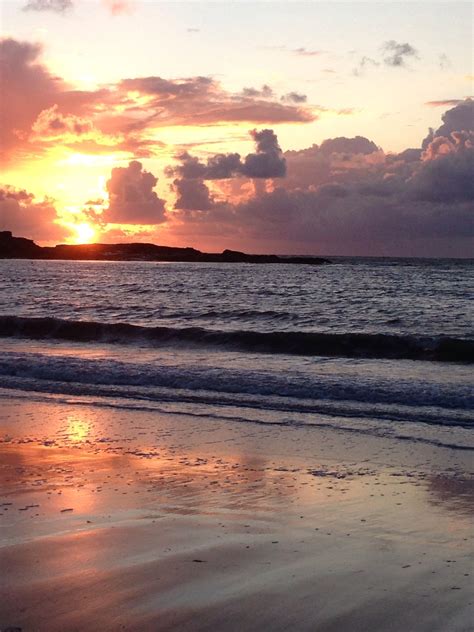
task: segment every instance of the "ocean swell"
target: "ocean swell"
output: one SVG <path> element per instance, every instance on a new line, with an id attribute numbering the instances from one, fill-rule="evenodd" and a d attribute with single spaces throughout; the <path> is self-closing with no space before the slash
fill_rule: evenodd
<path id="1" fill-rule="evenodd" d="M 0 317 L 0 337 L 26 337 L 36 339 L 53 339 L 83 342 L 95 342 L 129 344 L 138 343 L 152 346 L 189 345 L 208 347 L 224 347 L 230 350 L 258 353 L 361 358 L 412 359 L 410 360 L 472 363 L 474 359 L 474 341 L 466 339 L 443 336 L 421 336 L 378 333 L 326 333 L 289 331 L 261 332 L 242 330 L 215 330 L 196 327 L 180 328 L 159 326 L 147 327 L 125 323 L 112 323 L 92 321 L 65 320 L 56 318 L 31 318 L 6 315 Z"/>

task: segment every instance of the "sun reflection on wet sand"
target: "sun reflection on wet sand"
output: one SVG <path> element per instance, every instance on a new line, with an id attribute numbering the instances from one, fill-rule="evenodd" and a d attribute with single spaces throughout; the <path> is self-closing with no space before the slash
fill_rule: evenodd
<path id="1" fill-rule="evenodd" d="M 210 593 L 218 595 L 225 581 L 248 586 L 251 595 L 260 593 L 259 576 L 274 590 L 301 581 L 294 594 L 306 594 L 308 604 L 315 585 L 330 603 L 332 593 L 325 593 L 327 578 L 337 572 L 340 584 L 362 604 L 374 585 L 381 594 L 397 585 L 405 602 L 421 603 L 421 591 L 435 591 L 438 596 L 453 587 L 464 590 L 469 582 L 469 543 L 473 533 L 466 515 L 466 500 L 471 493 L 467 479 L 462 483 L 452 464 L 464 467 L 460 455 L 446 457 L 446 476 L 429 476 L 419 466 L 421 453 L 404 452 L 410 466 L 404 472 L 379 463 L 391 454 L 380 450 L 387 442 L 371 444 L 329 431 L 239 425 L 211 419 L 205 421 L 141 411 L 88 405 L 83 401 L 60 402 L 5 400 L 0 447 L 0 484 L 3 496 L 0 506 L 0 541 L 0 563 L 8 572 L 10 587 L 7 613 L 18 612 L 18 603 L 37 604 L 19 618 L 21 625 L 33 627 L 40 620 L 52 632 L 84 627 L 84 622 L 94 619 L 101 630 L 116 630 L 117 621 L 130 626 L 130 612 L 140 612 L 139 628 L 152 631 L 171 602 L 179 607 L 184 595 L 207 608 Z M 61 613 L 54 622 L 49 621 L 39 603 Z M 413 573 L 415 590 L 414 596 L 405 592 L 408 573 Z M 71 602 L 84 604 L 84 610 L 71 607 Z"/>
<path id="2" fill-rule="evenodd" d="M 81 443 L 85 441 L 89 435 L 91 430 L 91 424 L 82 418 L 75 414 L 67 417 L 67 435 L 70 441 Z"/>

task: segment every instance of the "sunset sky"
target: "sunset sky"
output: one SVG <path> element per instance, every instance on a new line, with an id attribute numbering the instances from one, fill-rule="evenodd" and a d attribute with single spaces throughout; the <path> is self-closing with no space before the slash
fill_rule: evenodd
<path id="1" fill-rule="evenodd" d="M 472 3 L 406 2 L 256 2 L 159 2 L 144 0 L 2 0 L 0 7 L 1 132 L 0 227 L 43 244 L 60 243 L 143 241 L 213 250 L 229 248 L 260 252 L 367 255 L 472 256 L 474 102 L 472 96 Z"/>

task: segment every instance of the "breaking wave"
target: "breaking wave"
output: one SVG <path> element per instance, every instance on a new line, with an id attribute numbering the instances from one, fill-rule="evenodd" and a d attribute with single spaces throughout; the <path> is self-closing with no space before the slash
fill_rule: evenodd
<path id="1" fill-rule="evenodd" d="M 223 347 L 231 350 L 258 353 L 360 358 L 406 359 L 425 361 L 454 362 L 474 362 L 474 340 L 440 336 L 423 336 L 375 333 L 328 333 L 285 331 L 263 332 L 243 330 L 216 330 L 197 327 L 179 328 L 160 326 L 148 327 L 126 323 L 111 323 L 92 321 L 65 320 L 56 318 L 31 318 L 6 315 L 0 317 L 0 337 L 26 337 L 36 339 L 53 339 L 83 342 L 94 342 L 128 344 L 138 343 L 156 347 L 160 346 L 185 345 L 208 347 Z"/>

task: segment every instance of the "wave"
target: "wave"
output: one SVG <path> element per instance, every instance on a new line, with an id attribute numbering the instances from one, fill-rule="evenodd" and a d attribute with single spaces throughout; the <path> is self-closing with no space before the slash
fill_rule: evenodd
<path id="1" fill-rule="evenodd" d="M 31 318 L 6 315 L 0 317 L 0 337 L 25 337 L 37 339 L 56 339 L 83 342 L 95 342 L 128 344 L 139 343 L 154 346 L 179 344 L 209 347 L 224 347 L 232 350 L 259 353 L 339 357 L 401 359 L 448 362 L 474 362 L 474 340 L 442 336 L 420 336 L 377 333 L 328 333 L 285 331 L 263 332 L 244 330 L 215 330 L 196 327 L 178 328 L 161 326 L 149 327 L 127 323 L 111 323 L 92 321 L 77 321 L 54 318 Z"/>
<path id="2" fill-rule="evenodd" d="M 337 359 L 304 362 L 294 357 L 237 356 L 234 363 L 225 355 L 189 351 L 140 349 L 135 354 L 128 347 L 72 348 L 68 345 L 47 345 L 44 352 L 30 351 L 29 345 L 12 340 L 0 355 L 0 397 L 29 393 L 33 399 L 40 395 L 94 405 L 148 409 L 163 413 L 285 426 L 322 426 L 340 430 L 432 443 L 441 446 L 473 450 L 472 438 L 474 398 L 470 386 L 468 366 L 432 365 L 428 377 L 426 364 L 418 363 L 366 361 L 355 363 Z"/>
<path id="3" fill-rule="evenodd" d="M 273 407 L 271 416 L 255 416 L 258 409 L 250 408 L 250 414 L 245 414 L 250 407 L 236 405 L 236 410 L 242 413 L 234 415 L 227 404 L 224 408 L 222 403 L 214 402 L 212 408 L 196 407 L 195 402 L 191 408 L 184 406 L 190 400 L 178 398 L 171 400 L 164 398 L 159 401 L 150 400 L 141 394 L 128 395 L 98 390 L 79 393 L 65 390 L 64 385 L 49 383 L 53 387 L 43 391 L 34 384 L 27 384 L 17 390 L 12 384 L 4 388 L 0 387 L 0 399 L 16 398 L 59 403 L 78 406 L 90 406 L 165 415 L 178 415 L 183 417 L 200 418 L 232 422 L 292 428 L 322 428 L 368 436 L 374 436 L 431 445 L 442 448 L 474 452 L 471 434 L 462 434 L 464 428 L 456 428 L 457 433 L 453 436 L 451 426 L 449 434 L 427 435 L 424 423 L 412 423 L 408 426 L 401 424 L 380 425 L 379 422 L 359 424 L 359 415 L 344 414 L 336 416 L 327 411 L 319 412 L 317 416 L 312 415 L 311 419 L 295 410 L 291 418 L 278 416 Z"/>
<path id="4" fill-rule="evenodd" d="M 51 382 L 63 383 L 59 390 L 66 388 L 70 394 L 85 395 L 101 391 L 102 395 L 116 389 L 125 397 L 173 400 L 178 396 L 189 402 L 205 402 L 209 404 L 248 406 L 307 413 L 322 412 L 355 416 L 372 414 L 378 418 L 423 421 L 440 425 L 466 425 L 472 427 L 474 399 L 468 378 L 460 376 L 452 383 L 441 383 L 439 378 L 428 382 L 423 374 L 406 376 L 403 369 L 378 374 L 375 379 L 371 372 L 358 371 L 356 375 L 333 374 L 324 367 L 317 369 L 313 366 L 296 368 L 260 366 L 207 366 L 197 360 L 188 361 L 185 356 L 173 355 L 172 364 L 163 359 L 141 362 L 137 358 L 76 357 L 69 355 L 5 351 L 0 357 L 0 384 L 12 388 L 24 388 L 28 381 L 32 381 L 38 390 L 51 389 Z"/>

